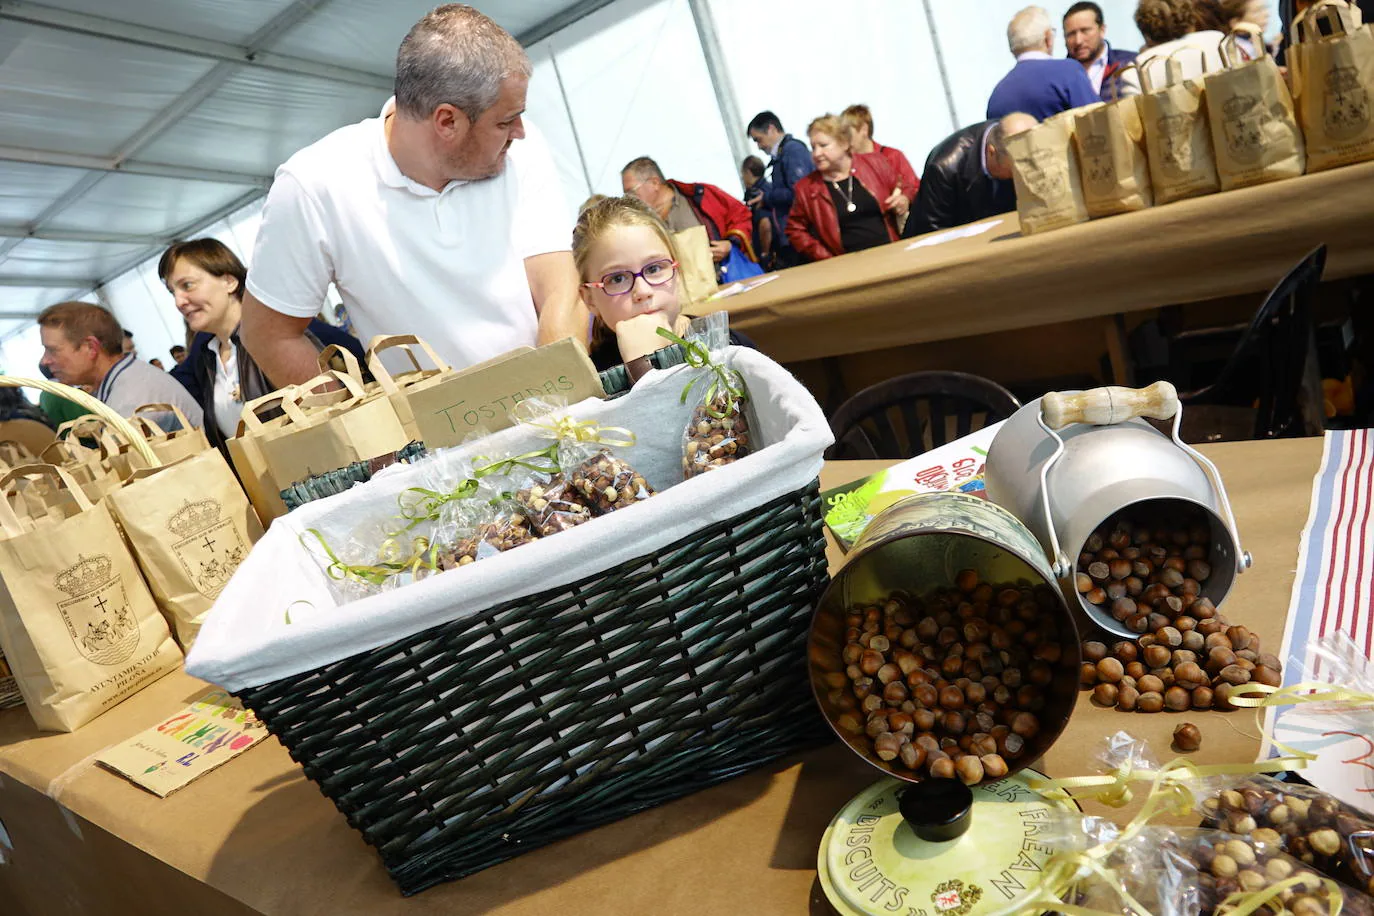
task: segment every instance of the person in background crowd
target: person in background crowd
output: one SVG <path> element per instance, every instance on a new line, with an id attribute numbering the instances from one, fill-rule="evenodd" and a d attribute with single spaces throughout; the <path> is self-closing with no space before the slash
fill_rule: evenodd
<path id="1" fill-rule="evenodd" d="M 1024 112 L 1041 121 L 1063 111 L 1097 102 L 1099 98 L 1081 65 L 1074 61 L 1052 58 L 1054 30 L 1048 13 L 1042 7 L 1032 6 L 1019 11 L 1012 19 L 1007 31 L 1009 49 L 1016 58 L 1016 65 L 995 87 L 989 99 L 986 115 L 988 119 L 998 119 L 1013 112 Z"/>
<path id="2" fill-rule="evenodd" d="M 195 334 L 186 358 L 172 370 L 172 374 L 194 398 L 208 419 L 204 426 L 208 441 L 223 449 L 226 441 L 235 435 L 245 404 L 281 387 L 268 378 L 239 340 L 247 269 L 226 245 L 210 237 L 175 243 L 164 252 L 158 264 L 158 274 L 174 300 L 175 306 Z M 362 362 L 366 356 L 358 339 L 320 320 L 312 320 L 305 329 L 305 338 L 316 352 L 334 343 L 350 350 Z"/>
<path id="3" fill-rule="evenodd" d="M 339 129 L 294 155 L 278 169 L 265 205 L 243 307 L 242 342 L 263 372 L 279 384 L 299 383 L 317 374 L 315 346 L 304 335 L 334 282 L 362 339 L 387 331 L 421 335 L 453 368 L 464 368 L 515 348 L 572 337 L 584 343 L 587 315 L 581 301 L 566 227 L 572 223 L 547 144 L 523 119 L 532 64 L 521 45 L 496 23 L 468 5 L 450 4 L 432 10 L 409 31 L 398 52 L 394 95 L 375 118 Z"/>
<path id="4" fill-rule="evenodd" d="M 1146 47 L 1138 56 L 1136 62 L 1141 71 L 1146 71 L 1157 81 L 1163 78 L 1164 59 L 1181 50 L 1199 53 L 1181 53 L 1175 59 L 1180 63 L 1184 79 L 1198 79 L 1205 73 L 1221 69 L 1223 64 L 1219 49 L 1225 33 L 1215 29 L 1203 29 L 1196 0 L 1140 0 L 1134 19 L 1146 42 Z M 1123 96 L 1140 94 L 1141 88 L 1139 74 L 1133 70 L 1120 74 L 1120 89 Z"/>
<path id="5" fill-rule="evenodd" d="M 639 157 L 626 164 L 621 173 L 623 190 L 626 196 L 635 196 L 654 210 L 674 233 L 700 225 L 705 228 L 709 239 L 712 258 L 718 266 L 730 255 L 732 246 L 739 249 L 750 260 L 757 261 L 752 241 L 753 223 L 750 210 L 740 201 L 715 185 L 679 181 L 666 179 L 659 165 L 651 158 Z"/>
<path id="6" fill-rule="evenodd" d="M 155 403 L 167 403 L 179 407 L 193 426 L 201 426 L 202 410 L 185 388 L 167 374 L 140 360 L 132 353 L 122 353 L 122 330 L 109 311 L 96 305 L 82 302 L 64 302 L 46 308 L 37 318 L 44 351 L 43 362 L 63 384 L 91 386 L 94 396 L 122 416 L 130 416 L 140 406 Z M 166 431 L 175 431 L 180 425 L 171 413 L 153 413 L 146 415 Z"/>
<path id="7" fill-rule="evenodd" d="M 0 388 L 0 422 L 20 419 L 36 421 L 52 429 L 56 428 L 52 419 L 40 408 L 28 400 L 22 389 L 6 386 Z M 77 416 L 84 415 L 84 410 Z"/>
<path id="8" fill-rule="evenodd" d="M 636 197 L 628 196 L 604 198 L 583 208 L 573 232 L 573 255 L 582 279 L 581 296 L 594 317 L 593 344 L 590 353 L 597 370 L 604 371 L 624 362 L 633 381 L 648 371 L 647 356 L 672 344 L 657 333 L 663 328 L 685 337 L 690 320 L 681 314 L 680 287 L 677 281 L 678 253 L 668 227 L 650 207 Z M 752 346 L 749 341 L 732 331 L 730 337 L 733 344 Z"/>
<path id="9" fill-rule="evenodd" d="M 760 150 L 770 156 L 766 177 L 771 185 L 766 193 L 751 200 L 749 205 L 756 209 L 766 207 L 776 215 L 775 234 L 777 242 L 774 265 L 779 268 L 794 266 L 802 261 L 799 254 L 793 249 L 786 233 L 786 226 L 794 200 L 794 189 L 799 181 L 814 170 L 813 160 L 806 144 L 785 132 L 779 119 L 772 111 L 761 111 L 749 122 L 747 133 Z"/>
<path id="10" fill-rule="evenodd" d="M 149 360 L 149 364 L 160 370 L 166 371 L 164 366 L 159 358 L 153 358 Z"/>
<path id="11" fill-rule="evenodd" d="M 865 105 L 857 104 L 850 106 L 843 111 L 841 117 L 851 133 L 853 152 L 862 154 L 877 153 L 889 162 L 899 179 L 899 186 L 885 203 L 885 207 L 896 212 L 899 228 L 905 222 L 911 204 L 919 188 L 919 181 L 910 162 L 899 149 L 879 144 L 873 139 L 873 120 L 870 109 Z"/>
<path id="12" fill-rule="evenodd" d="M 898 238 L 894 210 L 887 204 L 900 180 L 888 161 L 878 154 L 853 153 L 849 132 L 841 118 L 828 114 L 813 120 L 808 130 L 816 170 L 798 183 L 786 230 L 793 247 L 807 260 L 816 261 L 885 244 Z"/>
<path id="13" fill-rule="evenodd" d="M 122 335 L 121 353 L 126 354 L 132 354 L 136 355 L 136 348 L 134 342 L 134 336 L 132 332 L 127 330 L 123 330 Z"/>
<path id="14" fill-rule="evenodd" d="M 780 218 L 774 209 L 760 205 L 755 207 L 749 202 L 754 198 L 760 198 L 771 189 L 771 183 L 765 176 L 765 165 L 757 156 L 747 156 L 741 164 L 741 182 L 744 189 L 744 201 L 752 206 L 754 248 L 765 270 L 773 269 L 775 246 L 781 234 L 774 232 Z"/>
<path id="15" fill-rule="evenodd" d="M 1110 47 L 1106 39 L 1107 31 L 1100 5 L 1093 2 L 1076 2 L 1068 9 L 1063 20 L 1064 37 L 1069 57 L 1082 65 L 1094 89 L 1105 102 L 1114 98 L 1112 86 L 1116 73 L 1137 58 L 1135 53 Z"/>
<path id="16" fill-rule="evenodd" d="M 55 429 L 70 421 L 87 415 L 89 411 L 71 400 L 43 390 L 39 398 L 39 407 L 50 420 Z M 39 369 L 43 377 L 50 380 L 55 380 L 55 376 L 52 370 L 44 363 L 40 362 Z M 84 386 L 72 386 L 84 389 Z"/>
<path id="17" fill-rule="evenodd" d="M 175 345 L 170 348 L 170 354 L 174 361 L 175 365 L 180 365 L 185 361 L 187 353 L 186 347 L 179 345 Z"/>
<path id="18" fill-rule="evenodd" d="M 903 235 L 908 238 L 937 230 L 957 227 L 1016 209 L 1016 197 L 1012 177 L 1012 163 L 1005 149 L 1004 138 L 1036 126 L 1036 119 L 1017 111 L 1001 119 L 982 122 L 956 132 L 936 146 L 926 161 L 920 190 Z"/>

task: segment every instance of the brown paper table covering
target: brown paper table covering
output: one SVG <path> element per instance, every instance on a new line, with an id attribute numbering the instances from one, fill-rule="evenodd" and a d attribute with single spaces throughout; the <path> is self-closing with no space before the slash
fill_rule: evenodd
<path id="1" fill-rule="evenodd" d="M 0 912 L 10 916 L 76 913 L 123 914 L 398 914 L 615 914 L 830 913 L 814 877 L 818 840 L 836 810 L 879 775 L 836 743 L 664 806 L 566 840 L 411 899 L 400 898 L 375 856 L 272 738 L 170 797 L 160 800 L 106 771 L 76 769 L 60 795 L 71 816 L 41 794 L 57 779 L 98 751 L 149 726 L 205 690 L 205 684 L 178 671 L 72 735 L 38 735 L 24 709 L 0 712 L 0 812 L 13 848 L 0 844 Z M 1267 647 L 1278 647 L 1321 439 L 1217 444 L 1203 448 L 1224 474 L 1255 567 L 1240 578 L 1224 609 L 1259 634 Z M 1192 757 L 1200 762 L 1249 761 L 1259 749 L 1251 714 L 1131 714 L 1091 707 L 1084 692 L 1076 716 L 1041 766 L 1052 775 L 1079 774 L 1103 735 L 1127 727 L 1166 755 L 1171 728 L 1186 718 L 1202 727 L 1204 747 Z M 826 466 L 822 485 L 831 487 L 876 470 L 883 462 L 846 462 Z"/>
<path id="2" fill-rule="evenodd" d="M 1298 259 L 1322 242 L 1330 246 L 1325 278 L 1334 279 L 1374 272 L 1374 161 L 1265 185 L 1196 198 L 1021 238 L 1016 214 L 1003 214 L 1002 223 L 984 234 L 907 251 L 908 240 L 784 271 L 776 279 L 752 291 L 694 307 L 696 312 L 728 309 L 733 327 L 754 339 L 772 358 L 785 363 L 1019 329 L 1268 290 Z"/>

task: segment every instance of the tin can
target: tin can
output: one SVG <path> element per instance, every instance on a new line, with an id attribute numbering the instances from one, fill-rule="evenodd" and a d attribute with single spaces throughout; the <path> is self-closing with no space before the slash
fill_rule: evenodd
<path id="1" fill-rule="evenodd" d="M 923 778 L 877 757 L 867 736 L 847 730 L 838 720 L 849 710 L 846 690 L 832 685 L 844 674 L 845 618 L 853 606 L 881 604 L 896 591 L 916 598 L 940 588 L 952 587 L 959 571 L 973 568 L 986 583 L 1014 583 L 1042 589 L 1055 597 L 1052 611 L 1063 649 L 1051 683 L 1044 687 L 1045 707 L 1039 714 L 1041 727 L 1017 761 L 1007 761 L 1010 774 L 1040 757 L 1062 731 L 1077 700 L 1081 652 L 1076 624 L 1045 555 L 1034 535 L 1009 511 L 985 499 L 952 492 L 908 496 L 885 509 L 867 527 L 828 586 L 813 617 L 807 648 L 812 688 L 821 712 L 840 739 L 855 753 L 883 773 L 913 783 Z"/>

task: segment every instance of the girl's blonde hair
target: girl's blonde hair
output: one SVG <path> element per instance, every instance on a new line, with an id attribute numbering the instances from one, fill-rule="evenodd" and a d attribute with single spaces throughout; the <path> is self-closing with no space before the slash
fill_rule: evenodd
<path id="1" fill-rule="evenodd" d="M 578 273 L 584 283 L 592 280 L 585 273 L 591 249 L 613 229 L 634 226 L 644 226 L 653 230 L 664 244 L 673 261 L 679 261 L 677 248 L 668 227 L 652 209 L 634 196 L 594 198 L 586 202 L 580 212 L 572 235 L 572 248 Z"/>
<path id="2" fill-rule="evenodd" d="M 850 128 L 841 117 L 833 114 L 828 113 L 813 120 L 808 127 L 807 132 L 808 138 L 812 134 L 819 131 L 830 136 L 847 148 L 852 148 L 852 132 Z"/>

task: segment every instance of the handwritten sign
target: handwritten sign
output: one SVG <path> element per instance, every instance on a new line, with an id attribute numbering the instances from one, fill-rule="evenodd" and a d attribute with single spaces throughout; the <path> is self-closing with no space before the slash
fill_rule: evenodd
<path id="1" fill-rule="evenodd" d="M 584 351 L 569 338 L 535 349 L 523 348 L 432 383 L 423 383 L 405 392 L 420 439 L 431 449 L 456 445 L 475 432 L 492 432 L 511 426 L 509 411 L 521 401 L 533 398 L 556 398 L 570 404 L 592 397 L 603 397 L 604 393 L 596 369 Z"/>
<path id="2" fill-rule="evenodd" d="M 165 797 L 244 752 L 266 737 L 268 731 L 252 712 L 242 708 L 234 698 L 222 691 L 213 690 L 163 722 L 104 752 L 97 759 L 99 763 L 160 797 Z"/>

